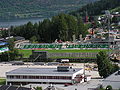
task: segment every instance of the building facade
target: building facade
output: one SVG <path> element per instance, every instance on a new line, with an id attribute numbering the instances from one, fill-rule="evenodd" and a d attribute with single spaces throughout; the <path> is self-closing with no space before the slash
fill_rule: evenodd
<path id="1" fill-rule="evenodd" d="M 6 83 L 7 85 L 11 84 L 14 85 L 18 85 L 22 84 L 25 85 L 30 83 L 45 84 L 64 84 L 68 83 L 66 84 L 80 83 L 84 82 L 84 79 L 83 70 L 81 67 L 80 69 L 76 68 L 75 69 L 67 67 L 66 66 L 62 67 L 60 65 L 59 69 L 57 68 L 58 69 L 54 68 L 22 68 L 16 69 L 6 73 Z"/>

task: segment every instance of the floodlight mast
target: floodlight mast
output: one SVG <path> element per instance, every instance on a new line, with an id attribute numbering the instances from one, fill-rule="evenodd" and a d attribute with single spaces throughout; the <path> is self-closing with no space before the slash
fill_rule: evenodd
<path id="1" fill-rule="evenodd" d="M 10 28 L 9 23 L 9 21 L 11 12 L 7 12 L 8 14 L 8 19 L 7 17 L 8 23 L 8 35 L 9 39 L 11 35 L 10 29 L 9 26 Z"/>
<path id="2" fill-rule="evenodd" d="M 8 40 L 10 40 L 10 35 L 12 34 L 10 34 L 9 21 L 10 13 L 12 12 L 7 12 L 8 14 L 8 19 L 7 17 L 8 23 L 8 38 L 9 36 Z M 8 51 L 8 61 L 10 61 L 10 55 Z"/>
<path id="3" fill-rule="evenodd" d="M 107 23 L 108 35 L 108 58 L 110 55 L 110 23 L 111 15 L 109 10 L 106 10 L 105 13 L 106 17 L 108 22 Z"/>

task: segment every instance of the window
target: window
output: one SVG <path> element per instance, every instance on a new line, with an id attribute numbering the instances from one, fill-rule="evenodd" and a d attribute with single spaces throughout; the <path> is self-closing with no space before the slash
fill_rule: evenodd
<path id="1" fill-rule="evenodd" d="M 60 79 L 71 80 L 73 78 L 70 76 L 24 76 L 26 75 L 22 76 L 18 75 L 12 76 L 13 75 L 8 75 L 7 78 L 14 79 L 12 78 L 17 79 Z M 76 76 L 76 78 L 77 78 L 77 77 Z"/>

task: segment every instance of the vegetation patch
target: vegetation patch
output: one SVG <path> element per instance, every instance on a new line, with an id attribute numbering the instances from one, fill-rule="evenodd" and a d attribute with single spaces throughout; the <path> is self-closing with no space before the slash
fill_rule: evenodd
<path id="1" fill-rule="evenodd" d="M 2 85 L 6 84 L 6 79 L 4 78 L 0 78 L 0 85 Z"/>

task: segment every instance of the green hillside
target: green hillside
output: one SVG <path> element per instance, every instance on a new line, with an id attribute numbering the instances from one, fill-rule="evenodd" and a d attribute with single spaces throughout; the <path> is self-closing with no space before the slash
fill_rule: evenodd
<path id="1" fill-rule="evenodd" d="M 120 12 L 120 6 L 111 10 L 113 12 Z"/>
<path id="2" fill-rule="evenodd" d="M 12 18 L 21 18 L 36 17 L 47 17 L 55 15 L 61 12 L 68 13 L 70 11 L 75 10 L 81 7 L 82 6 L 87 4 L 91 2 L 98 1 L 96 0 L 0 0 L 0 18 L 6 18 L 7 20 L 8 16 Z"/>
<path id="3" fill-rule="evenodd" d="M 84 16 L 87 10 L 88 15 L 92 15 L 90 16 L 94 15 L 98 15 L 103 14 L 105 10 L 111 10 L 120 6 L 120 0 L 102 0 L 92 3 L 90 3 L 84 6 L 76 11 L 75 11 L 70 14 L 76 15 L 80 14 L 80 15 Z M 118 8 L 119 9 L 120 11 L 120 8 Z"/>

